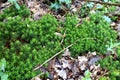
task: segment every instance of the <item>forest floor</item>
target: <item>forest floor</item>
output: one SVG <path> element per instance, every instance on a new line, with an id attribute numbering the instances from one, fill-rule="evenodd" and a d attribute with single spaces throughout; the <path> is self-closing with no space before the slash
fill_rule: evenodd
<path id="1" fill-rule="evenodd" d="M 44 63 L 40 65 L 35 65 L 38 66 L 33 69 L 34 70 L 39 70 L 42 72 L 31 79 L 32 80 L 113 80 L 108 77 L 109 73 L 109 70 L 102 68 L 99 63 L 97 63 L 98 61 L 107 57 L 108 55 L 113 57 L 113 59 L 116 59 L 117 54 L 116 50 L 114 53 L 110 52 L 107 52 L 106 55 L 97 55 L 97 52 L 89 52 L 79 56 L 75 57 L 71 56 L 72 53 L 69 50 L 69 48 L 75 44 L 71 44 L 71 45 L 57 53 L 49 59 L 44 62 Z M 54 0 L 37 0 L 26 0 L 22 1 L 23 0 L 19 1 L 19 3 L 20 5 L 25 4 L 30 10 L 34 20 L 38 20 L 44 15 L 49 14 L 47 13 L 52 14 L 60 21 L 64 21 L 65 19 L 66 14 L 68 14 L 69 13 L 74 15 L 75 14 L 80 15 L 80 13 L 79 12 L 82 7 L 88 3 L 90 7 L 92 5 L 93 7 L 87 11 L 87 10 L 83 13 L 95 13 L 96 11 L 96 6 L 99 5 L 104 5 L 109 8 L 110 6 L 114 6 L 115 8 L 115 10 L 114 11 L 110 11 L 105 14 L 110 17 L 115 17 L 115 20 L 110 22 L 112 30 L 113 29 L 116 30 L 117 34 L 118 35 L 117 40 L 120 41 L 120 4 L 119 0 L 118 1 L 118 3 L 110 2 L 106 2 L 99 0 L 85 0 L 87 1 L 81 0 L 73 0 L 69 8 L 65 5 L 67 4 L 63 4 L 61 9 L 56 10 L 50 8 L 50 3 L 54 3 Z M 11 5 L 9 2 L 5 2 L 0 4 L 0 12 L 1 14 L 3 10 Z M 89 14 L 85 14 L 87 15 L 83 18 L 89 19 Z M 120 78 L 120 73 L 119 71 L 119 76 L 116 77 L 119 77 L 115 80 L 119 80 Z M 47 64 L 48 63 L 47 67 L 43 65 Z M 94 3 L 93 5 L 91 4 L 90 3 L 90 2 Z M 82 20 L 82 18 L 78 18 L 80 19 L 81 22 Z M 77 24 L 80 25 L 80 24 L 81 23 Z M 114 48 L 113 50 L 116 48 L 112 47 Z M 63 53 L 63 54 L 60 53 L 64 52 Z M 62 56 L 57 56 L 60 55 Z"/>

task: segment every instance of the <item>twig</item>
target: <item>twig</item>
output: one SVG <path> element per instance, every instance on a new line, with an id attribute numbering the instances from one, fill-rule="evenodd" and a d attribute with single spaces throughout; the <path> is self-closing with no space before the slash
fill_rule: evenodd
<path id="1" fill-rule="evenodd" d="M 59 52 L 57 53 L 53 56 L 44 62 L 44 63 L 37 67 L 32 70 L 37 70 L 38 69 L 48 62 L 61 53 L 72 46 L 77 42 L 75 41 L 76 42 L 63 49 Z"/>
<path id="2" fill-rule="evenodd" d="M 94 10 L 97 4 L 96 5 L 95 3 L 90 11 Z"/>
<path id="3" fill-rule="evenodd" d="M 120 6 L 120 2 L 119 4 L 115 3 L 107 2 L 98 1 L 92 0 L 87 0 L 87 2 L 92 2 L 102 4 L 111 5 L 116 6 Z"/>
<path id="4" fill-rule="evenodd" d="M 48 62 L 61 53 L 75 44 L 76 44 L 77 41 L 81 39 L 77 39 L 74 43 L 61 50 L 61 51 L 57 53 L 53 56 L 44 62 L 44 63 L 37 67 L 32 70 L 36 70 L 40 68 L 45 64 Z M 89 39 L 93 39 L 93 40 L 97 38 L 84 38 L 81 40 Z"/>
<path id="5" fill-rule="evenodd" d="M 62 44 L 64 40 L 66 33 L 66 29 L 63 35 L 63 39 L 62 37 L 61 44 Z"/>
<path id="6" fill-rule="evenodd" d="M 36 80 L 35 78 L 39 78 L 40 77 L 40 75 L 44 74 L 44 73 L 39 74 L 37 76 L 33 77 L 31 80 Z M 37 80 L 38 80 L 38 79 Z M 41 79 L 40 79 L 41 80 Z"/>
<path id="7" fill-rule="evenodd" d="M 97 78 L 96 80 L 99 80 L 101 76 L 102 77 L 106 75 L 109 74 L 109 70 L 107 73 L 105 70 L 105 73 L 98 77 Z"/>

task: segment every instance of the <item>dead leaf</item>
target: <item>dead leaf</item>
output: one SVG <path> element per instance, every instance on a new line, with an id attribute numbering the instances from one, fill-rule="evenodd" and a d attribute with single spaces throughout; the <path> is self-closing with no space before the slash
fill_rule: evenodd
<path id="1" fill-rule="evenodd" d="M 69 49 L 67 49 L 63 52 L 65 53 L 61 55 L 63 56 L 67 56 L 70 57 L 71 55 L 71 51 L 70 53 Z"/>

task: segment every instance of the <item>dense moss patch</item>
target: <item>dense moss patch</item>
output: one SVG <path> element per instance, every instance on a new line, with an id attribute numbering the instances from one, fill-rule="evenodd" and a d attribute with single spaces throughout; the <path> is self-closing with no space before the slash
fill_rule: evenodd
<path id="1" fill-rule="evenodd" d="M 12 12 L 10 16 L 6 16 L 0 20 L 4 21 L 2 22 L 0 22 L 0 55 L 1 53 L 0 58 L 4 58 L 3 57 L 7 60 L 7 65 L 6 71 L 8 71 L 9 77 L 10 80 L 29 80 L 37 73 L 32 71 L 34 67 L 38 64 L 43 62 L 61 49 L 60 47 L 59 40 L 61 39 L 54 35 L 54 34 L 59 24 L 55 17 L 52 17 L 54 16 L 48 14 L 48 15 L 43 16 L 39 21 L 33 22 L 35 21 L 30 21 L 30 18 L 28 17 L 24 18 L 25 15 L 30 16 L 24 13 L 22 17 L 22 13 L 18 14 L 19 13 L 13 10 L 15 9 L 10 8 L 6 10 L 5 11 L 3 14 L 0 15 L 7 15 L 7 12 L 11 11 Z M 21 10 L 18 12 L 22 12 L 22 10 Z M 24 12 L 24 9 L 23 10 Z M 13 14 L 15 15 L 12 15 Z"/>
<path id="2" fill-rule="evenodd" d="M 117 31 L 115 31 L 110 28 L 110 24 L 105 21 L 102 16 L 103 15 L 93 14 L 89 17 L 89 20 L 84 19 L 81 25 L 76 27 L 75 26 L 77 22 L 75 21 L 78 19 L 75 20 L 76 17 L 72 17 L 68 16 L 66 19 L 66 21 L 64 25 L 64 26 L 66 30 L 66 37 L 64 43 L 66 45 L 71 44 L 77 40 L 78 40 L 76 46 L 75 44 L 72 48 L 71 46 L 71 51 L 76 54 L 76 53 L 80 54 L 78 53 L 83 53 L 89 51 L 95 51 L 103 53 L 105 53 L 107 49 L 105 48 L 107 48 L 106 45 L 109 44 L 109 43 L 112 38 L 113 42 L 116 41 L 116 36 L 117 38 L 116 32 Z"/>

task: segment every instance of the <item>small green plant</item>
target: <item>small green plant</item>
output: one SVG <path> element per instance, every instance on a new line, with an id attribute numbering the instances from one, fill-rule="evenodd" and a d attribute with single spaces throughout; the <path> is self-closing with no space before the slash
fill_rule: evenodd
<path id="1" fill-rule="evenodd" d="M 103 17 L 105 21 L 108 21 L 106 22 L 111 23 L 112 21 L 110 17 L 109 19 L 109 17 L 104 15 Z"/>
<path id="2" fill-rule="evenodd" d="M 99 62 L 101 66 L 103 69 L 107 69 L 109 72 L 108 77 L 112 80 L 118 80 L 120 73 L 120 66 L 119 68 L 120 64 L 120 59 L 116 59 L 116 60 L 111 56 L 109 56 L 101 60 L 99 61 L 101 62 Z"/>
<path id="3" fill-rule="evenodd" d="M 91 14 L 95 13 L 99 14 L 97 13 L 107 14 L 111 13 L 115 11 L 117 7 L 116 6 L 112 6 L 106 7 L 108 5 L 101 4 L 97 4 L 93 2 L 89 2 L 89 1 L 83 5 L 78 12 L 79 16 L 83 18 L 84 17 L 89 16 Z M 111 20 L 110 16 L 103 15 L 103 17 L 106 21 L 111 22 Z M 110 2 L 114 3 L 117 1 L 115 0 L 103 0 L 106 2 Z M 113 17 L 112 15 L 111 17 Z"/>
<path id="4" fill-rule="evenodd" d="M 91 72 L 88 70 L 86 70 L 84 74 L 86 76 L 81 80 L 92 80 L 90 76 L 91 76 Z"/>
<path id="5" fill-rule="evenodd" d="M 114 55 L 115 52 L 114 48 L 117 48 L 120 44 L 120 43 L 113 43 L 112 40 L 111 40 L 109 45 L 106 45 L 107 49 L 107 51 L 109 51 L 113 53 Z"/>
<path id="6" fill-rule="evenodd" d="M 16 9 L 20 10 L 20 6 L 17 2 L 17 0 L 7 0 L 14 5 L 15 5 Z"/>
<path id="7" fill-rule="evenodd" d="M 1 58 L 0 65 L 0 74 L 1 80 L 7 80 L 8 78 L 8 74 L 5 73 L 6 64 L 6 60 L 3 58 L 2 60 Z"/>
<path id="8" fill-rule="evenodd" d="M 51 4 L 50 8 L 53 9 L 57 10 L 62 8 L 62 5 L 65 4 L 66 4 L 69 9 L 71 2 L 71 0 L 57 0 L 59 1 L 55 1 L 55 3 L 51 3 Z"/>

